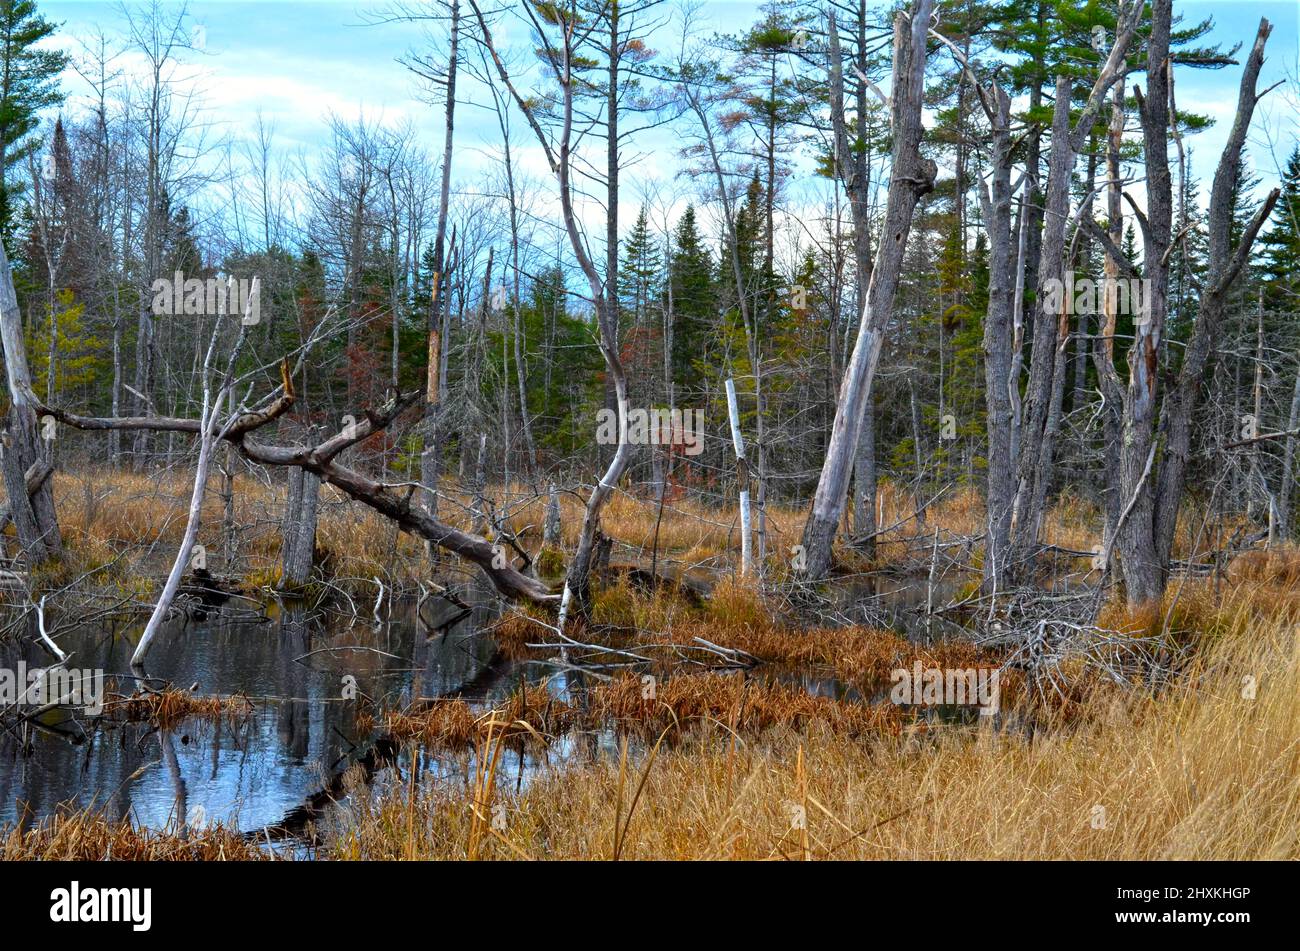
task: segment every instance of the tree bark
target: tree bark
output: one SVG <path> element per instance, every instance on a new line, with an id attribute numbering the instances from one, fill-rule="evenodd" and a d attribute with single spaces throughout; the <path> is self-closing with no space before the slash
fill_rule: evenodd
<path id="1" fill-rule="evenodd" d="M 45 459 L 46 449 L 41 442 L 29 367 L 27 361 L 20 313 L 7 254 L 0 243 L 0 341 L 3 345 L 7 381 L 11 403 L 8 414 L 7 431 L 0 446 L 0 461 L 9 502 L 9 513 L 17 531 L 19 543 L 28 563 L 39 564 L 62 553 L 62 543 L 52 492 L 52 479 L 40 479 L 33 493 L 28 492 L 28 471 Z"/>
<path id="2" fill-rule="evenodd" d="M 434 272 L 431 283 L 428 325 L 428 360 L 426 397 L 424 417 L 425 443 L 421 455 L 421 501 L 432 514 L 437 514 L 437 496 L 441 457 L 441 434 L 439 424 L 439 405 L 442 385 L 444 352 L 447 345 L 441 314 L 446 307 L 445 294 L 440 294 L 439 289 L 446 280 L 446 232 L 449 213 L 450 187 L 454 139 L 455 99 L 459 52 L 459 0 L 451 0 L 450 43 L 446 87 L 444 140 L 439 194 L 440 202 L 434 242 Z"/>
<path id="3" fill-rule="evenodd" d="M 320 480 L 319 476 L 303 468 L 294 467 L 289 474 L 289 492 L 286 504 L 282 532 L 282 567 L 280 588 L 290 590 L 302 588 L 309 582 L 313 571 L 319 499 Z"/>
<path id="4" fill-rule="evenodd" d="M 892 311 L 913 214 L 920 197 L 933 189 L 937 169 L 934 162 L 919 155 L 927 31 L 933 5 L 932 0 L 915 0 L 910 17 L 900 13 L 895 16 L 891 122 L 893 135 L 893 169 L 888 195 L 881 246 L 873 270 L 854 348 L 842 382 L 831 437 L 812 507 L 803 531 L 808 579 L 822 579 L 831 565 L 832 544 L 845 508 L 849 478 L 883 341 L 884 330 Z"/>

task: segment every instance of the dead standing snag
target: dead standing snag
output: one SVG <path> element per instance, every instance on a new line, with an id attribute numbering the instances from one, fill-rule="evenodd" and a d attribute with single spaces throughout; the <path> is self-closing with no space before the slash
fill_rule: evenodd
<path id="1" fill-rule="evenodd" d="M 853 353 L 844 375 L 829 443 L 811 510 L 803 532 L 807 576 L 813 580 L 824 577 L 831 564 L 831 546 L 845 507 L 850 476 L 888 320 L 891 316 L 915 208 L 921 197 L 933 189 L 937 165 L 920 154 L 927 34 L 933 6 L 932 0 L 917 0 L 909 16 L 901 12 L 895 17 L 891 128 L 894 138 L 893 170 L 889 188 L 882 240 L 872 273 Z"/>

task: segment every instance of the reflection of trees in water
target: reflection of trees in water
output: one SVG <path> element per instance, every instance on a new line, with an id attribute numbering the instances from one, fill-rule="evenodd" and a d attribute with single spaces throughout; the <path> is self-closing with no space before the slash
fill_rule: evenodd
<path id="1" fill-rule="evenodd" d="M 293 764 L 302 765 L 307 759 L 310 749 L 310 705 L 307 701 L 310 689 L 308 669 L 294 660 L 312 649 L 313 623 L 308 619 L 305 607 L 302 603 L 282 602 L 277 637 L 277 665 L 282 674 L 287 699 L 277 704 L 277 736 Z"/>
<path id="2" fill-rule="evenodd" d="M 34 734 L 32 756 L 24 756 L 15 737 L 0 731 L 0 822 L 13 820 L 23 810 L 42 818 L 67 801 L 100 806 L 108 817 L 161 826 L 174 816 L 183 824 L 191 807 L 202 804 L 208 821 L 241 819 L 244 826 L 277 819 L 313 792 L 341 765 L 363 755 L 376 738 L 356 733 L 355 704 L 342 701 L 342 675 L 354 672 L 360 692 L 392 702 L 455 695 L 485 703 L 504 697 L 523 680 L 535 680 L 554 671 L 544 664 L 518 665 L 500 656 L 491 637 L 482 633 L 500 614 L 491 590 L 457 588 L 464 605 L 430 597 L 418 619 L 414 599 L 393 603 L 390 616 L 377 626 L 369 616 L 355 620 L 287 600 L 266 607 L 266 618 L 251 622 L 242 610 L 217 611 L 205 620 L 178 618 L 161 631 L 151 651 L 148 675 L 200 694 L 246 693 L 255 700 L 255 712 L 245 721 L 212 723 L 188 721 L 167 735 L 146 724 L 108 723 L 80 746 L 51 735 Z M 129 668 L 133 628 L 121 625 L 65 633 L 59 642 L 84 665 L 104 668 L 110 689 L 127 694 L 136 686 L 133 680 L 112 681 Z M 46 658 L 24 641 L 0 644 L 0 664 L 15 666 L 20 658 L 42 666 Z M 302 656 L 320 648 L 347 645 L 376 647 L 379 651 L 334 651 Z M 418 756 L 421 769 L 438 769 L 437 757 Z"/>

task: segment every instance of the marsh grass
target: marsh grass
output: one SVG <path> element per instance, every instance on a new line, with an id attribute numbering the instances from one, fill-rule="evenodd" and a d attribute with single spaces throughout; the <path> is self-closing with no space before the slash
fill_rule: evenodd
<path id="1" fill-rule="evenodd" d="M 180 469 L 148 474 L 86 466 L 75 472 L 55 472 L 54 489 L 67 549 L 64 559 L 41 568 L 33 582 L 37 591 L 51 591 L 76 579 L 145 606 L 152 598 L 184 532 L 191 484 Z M 738 514 L 733 501 L 681 499 L 665 504 L 661 515 L 656 499 L 623 489 L 613 495 L 602 516 L 601 530 L 615 541 L 613 560 L 647 564 L 656 556 L 661 566 L 733 573 L 739 556 Z M 977 569 L 983 556 L 978 542 L 985 521 L 983 501 L 974 486 L 956 486 L 936 501 L 887 479 L 881 485 L 876 506 L 881 533 L 872 559 L 839 540 L 834 555 L 840 571 L 911 570 L 927 564 L 931 549 L 925 542 L 937 532 L 942 540 L 967 539 L 965 558 Z M 334 585 L 354 591 L 373 588 L 373 578 L 414 591 L 426 570 L 422 542 L 398 532 L 389 521 L 328 485 L 322 488 L 318 531 L 319 573 Z M 224 514 L 220 473 L 212 473 L 199 538 L 208 550 L 212 568 L 238 580 L 250 591 L 279 584 L 280 529 L 286 493 L 282 478 L 266 482 L 239 471 L 234 478 L 234 522 L 239 529 L 234 550 L 225 551 L 222 530 Z M 517 534 L 521 544 L 538 555 L 541 576 L 558 583 L 581 528 L 584 500 L 575 493 L 560 493 L 561 548 L 541 551 L 546 499 L 524 484 L 494 485 L 487 490 L 504 530 Z M 1043 522 L 1046 542 L 1084 553 L 1099 547 L 1099 514 L 1092 504 L 1067 493 L 1055 502 Z M 1203 559 L 1211 549 L 1249 529 L 1241 518 L 1209 519 L 1189 505 L 1179 521 L 1175 544 L 1176 557 Z M 767 578 L 779 582 L 790 573 L 787 553 L 800 539 L 807 507 L 774 503 L 767 504 Z M 449 480 L 442 487 L 441 517 L 460 529 L 472 529 L 471 494 Z M 927 502 L 924 526 L 914 515 Z M 1087 572 L 1086 560 L 1075 567 Z"/>
<path id="2" fill-rule="evenodd" d="M 224 719 L 235 721 L 252 714 L 253 704 L 246 698 L 239 695 L 227 697 L 197 695 L 172 687 L 157 691 L 141 691 L 129 696 L 110 697 L 104 706 L 109 716 L 132 722 L 147 722 L 164 729 L 169 729 L 188 719 L 215 721 Z"/>
<path id="3" fill-rule="evenodd" d="M 411 743 L 472 756 L 474 769 L 354 803 L 352 821 L 329 846 L 328 858 L 858 858 L 1223 859 L 1300 857 L 1300 550 L 1285 547 L 1240 555 L 1210 579 L 1174 579 L 1162 604 L 1137 611 L 1107 604 L 1099 624 L 1110 630 L 1165 639 L 1177 676 L 1157 689 L 1141 681 L 1108 685 L 1077 669 L 1060 702 L 1015 689 L 1008 700 L 1023 730 L 936 721 L 890 704 L 868 705 L 810 693 L 799 685 L 732 672 L 671 673 L 647 697 L 640 675 L 624 674 L 594 686 L 580 703 L 539 686 L 520 691 L 486 711 L 459 700 L 363 714 L 362 725 Z M 686 646 L 700 638 L 755 655 L 771 668 L 829 673 L 868 696 L 898 666 L 979 667 L 999 659 L 959 641 L 920 647 L 890 633 L 863 627 L 797 629 L 726 572 L 737 550 L 734 509 L 675 502 L 659 524 L 658 551 L 678 564 L 708 563 L 725 571 L 708 599 L 700 603 L 662 588 L 654 597 L 624 579 L 598 590 L 590 623 L 574 622 L 569 636 L 614 644 Z M 127 587 L 181 538 L 185 481 L 111 472 L 96 493 L 58 473 L 60 512 L 72 553 L 61 573 L 112 555 L 106 579 Z M 139 830 L 84 809 L 0 832 L 7 857 L 94 858 L 249 858 L 263 855 L 229 831 Z M 369 511 L 322 490 L 321 542 L 341 583 L 419 574 L 420 546 Z M 611 730 L 623 738 L 622 755 L 544 767 L 518 790 L 496 783 L 502 758 L 510 748 L 542 749 L 563 733 Z M 251 578 L 274 578 L 283 488 L 238 479 L 236 521 L 256 526 L 239 553 Z M 873 563 L 905 568 L 917 558 L 916 499 L 887 482 L 880 498 L 882 537 Z M 633 556 L 654 546 L 655 504 L 619 493 L 607 512 L 603 528 Z M 1095 513 L 1083 503 L 1066 499 L 1054 506 L 1044 533 L 1053 544 L 1083 552 L 1097 545 Z M 982 530 L 983 508 L 974 490 L 959 490 L 930 507 L 926 530 L 973 536 Z M 151 722 L 230 715 L 232 709 L 174 691 L 128 700 Z M 525 608 L 501 620 L 492 633 L 507 652 L 536 654 L 526 644 L 549 640 L 541 613 Z M 1213 524 L 1190 511 L 1179 521 L 1177 552 L 1198 559 L 1242 525 Z M 770 506 L 771 549 L 778 552 L 797 542 L 803 512 Z M 534 550 L 540 545 L 543 499 L 513 510 L 508 522 Z M 562 495 L 563 545 L 570 551 L 581 521 L 577 497 Z M 214 491 L 204 516 L 207 527 L 222 521 Z M 451 503 L 446 518 L 466 528 L 469 516 Z"/>
<path id="4" fill-rule="evenodd" d="M 93 807 L 81 809 L 68 808 L 24 826 L 12 826 L 0 829 L 0 861 L 182 861 L 265 860 L 274 858 L 273 854 L 249 842 L 237 831 L 221 825 L 182 830 L 172 827 L 153 829 L 138 827 L 128 819 L 112 820 Z"/>
<path id="5" fill-rule="evenodd" d="M 630 769 L 626 763 L 599 760 L 542 773 L 517 793 L 496 791 L 508 822 L 500 838 L 481 842 L 478 857 L 717 859 L 814 858 L 1207 859 L 1296 859 L 1300 852 L 1300 640 L 1290 617 L 1250 626 L 1250 636 L 1214 638 L 1174 687 L 1158 694 L 1136 690 L 1095 692 L 1087 717 L 1027 736 L 959 726 L 920 732 L 843 730 L 831 719 L 790 717 L 753 736 L 728 728 L 727 687 L 711 692 L 711 706 L 675 744 L 664 746 L 645 770 L 634 817 L 621 810 Z M 338 840 L 337 857 L 465 857 L 471 816 L 463 788 L 452 782 L 418 798 L 380 801 Z M 1259 685 L 1252 697 L 1244 696 L 1243 677 Z M 385 831 L 412 829 L 413 841 Z M 639 693 L 620 701 L 635 707 Z"/>

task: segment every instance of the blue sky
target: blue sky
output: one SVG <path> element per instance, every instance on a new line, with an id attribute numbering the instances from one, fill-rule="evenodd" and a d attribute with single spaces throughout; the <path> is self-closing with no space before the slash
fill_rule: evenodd
<path id="1" fill-rule="evenodd" d="M 429 47 L 424 28 L 408 23 L 373 23 L 373 17 L 387 5 L 344 0 L 272 2 L 253 0 L 194 1 L 188 4 L 192 23 L 205 29 L 205 54 L 192 56 L 200 89 L 216 123 L 237 138 L 259 108 L 276 127 L 276 144 L 287 153 L 303 152 L 307 157 L 325 140 L 325 116 L 331 110 L 349 119 L 363 112 L 369 120 L 393 124 L 410 121 L 423 147 L 436 154 L 441 135 L 441 110 L 423 101 L 417 80 L 395 59 L 410 50 Z M 1217 22 L 1211 40 L 1226 46 L 1251 42 L 1261 14 L 1275 23 L 1261 87 L 1297 74 L 1297 2 L 1293 0 L 1176 0 L 1175 9 L 1192 22 L 1211 15 Z M 1177 86 L 1180 107 L 1208 114 L 1219 120 L 1216 127 L 1192 139 L 1194 173 L 1207 186 L 1234 109 L 1239 69 L 1231 67 L 1217 72 L 1180 70 Z M 1270 147 L 1283 162 L 1298 134 L 1295 84 L 1275 90 L 1262 104 L 1251 137 L 1251 157 L 1266 186 L 1277 179 Z M 48 18 L 63 23 L 61 43 L 76 52 L 75 39 L 89 36 L 98 25 L 110 36 L 120 33 L 123 21 L 116 1 L 46 0 L 39 5 Z M 458 147 L 465 156 L 489 156 L 497 136 L 493 114 L 478 107 L 485 97 L 470 86 L 458 115 Z M 753 22 L 760 4 L 754 0 L 713 0 L 702 7 L 706 28 L 734 32 Z M 650 154 L 631 181 L 633 193 L 647 180 L 671 178 L 676 165 L 672 137 L 649 137 L 642 146 Z M 539 150 L 523 149 L 522 164 L 541 179 L 546 174 Z M 458 159 L 458 174 L 475 175 L 487 162 Z M 507 43 L 525 38 L 517 26 L 504 37 Z M 74 92 L 85 87 L 70 73 L 66 86 Z M 669 49 L 676 39 L 666 30 L 660 48 Z"/>

